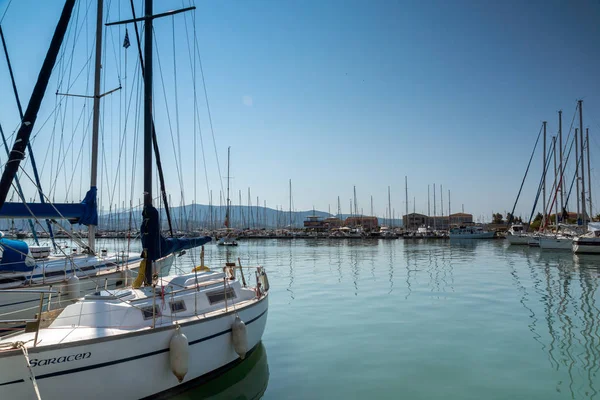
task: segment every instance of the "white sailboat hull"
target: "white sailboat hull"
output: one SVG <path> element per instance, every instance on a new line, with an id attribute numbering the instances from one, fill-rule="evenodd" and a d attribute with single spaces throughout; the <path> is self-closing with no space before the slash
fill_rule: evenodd
<path id="1" fill-rule="evenodd" d="M 585 238 L 581 237 L 573 240 L 572 249 L 574 253 L 600 254 L 600 239 L 592 238 Z"/>
<path id="2" fill-rule="evenodd" d="M 229 312 L 211 317 L 192 317 L 180 322 L 181 330 L 187 337 L 189 344 L 189 368 L 183 383 L 179 384 L 170 367 L 169 344 L 175 330 L 175 325 L 110 336 L 109 338 L 78 341 L 73 344 L 60 344 L 29 349 L 29 358 L 43 400 L 84 399 L 134 399 L 145 398 L 173 390 L 195 379 L 199 379 L 234 362 L 239 358 L 232 345 L 231 325 L 236 315 L 231 308 Z M 19 349 L 0 354 L 0 398 L 17 400 L 36 398 L 24 357 Z M 268 295 L 237 312 L 246 325 L 248 348 L 253 349 L 260 341 L 266 325 L 268 305 Z"/>
<path id="3" fill-rule="evenodd" d="M 543 249 L 564 250 L 571 251 L 573 242 L 571 238 L 557 237 L 541 237 L 539 240 L 539 247 Z"/>
<path id="4" fill-rule="evenodd" d="M 525 235 L 517 235 L 509 234 L 505 236 L 510 245 L 528 245 L 529 240 L 531 236 Z"/>

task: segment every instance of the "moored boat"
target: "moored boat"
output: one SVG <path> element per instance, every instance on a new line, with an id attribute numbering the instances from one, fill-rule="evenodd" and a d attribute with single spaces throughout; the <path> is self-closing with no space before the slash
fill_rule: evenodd
<path id="1" fill-rule="evenodd" d="M 573 239 L 572 237 L 563 235 L 547 235 L 539 237 L 539 247 L 543 249 L 564 250 L 572 250 Z"/>
<path id="2" fill-rule="evenodd" d="M 600 254 L 600 223 L 596 222 L 590 222 L 588 225 L 588 229 L 589 231 L 585 234 L 580 236 L 573 239 L 572 248 L 573 252 L 577 253 Z"/>
<path id="3" fill-rule="evenodd" d="M 482 226 L 459 226 L 450 229 L 449 234 L 449 239 L 490 239 L 495 237 L 495 232 L 491 231 L 484 230 Z"/>
<path id="4" fill-rule="evenodd" d="M 163 393 L 201 378 L 214 371 L 226 368 L 258 345 L 266 325 L 268 305 L 268 282 L 265 271 L 260 267 L 256 269 L 257 287 L 242 286 L 230 269 L 226 273 L 210 271 L 163 278 L 154 282 L 154 286 L 113 291 L 101 291 L 87 296 L 80 302 L 67 306 L 47 327 L 28 332 L 9 335 L 0 340 L 0 368 L 3 372 L 0 384 L 0 398 L 26 399 L 34 397 L 34 382 L 45 400 L 62 399 L 67 388 L 71 398 L 111 398 L 118 399 L 143 398 Z M 111 382 L 102 386 L 102 391 L 90 390 L 93 382 Z M 24 348 L 28 353 L 28 361 L 24 362 Z M 144 380 L 144 384 L 131 384 Z"/>
<path id="5" fill-rule="evenodd" d="M 512 245 L 528 245 L 529 241 L 530 235 L 525 232 L 522 224 L 514 224 L 508 229 L 506 236 L 507 241 Z"/>

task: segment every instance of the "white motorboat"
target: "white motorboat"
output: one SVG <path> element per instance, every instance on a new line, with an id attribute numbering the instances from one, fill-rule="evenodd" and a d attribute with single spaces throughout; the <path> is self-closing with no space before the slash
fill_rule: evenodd
<path id="1" fill-rule="evenodd" d="M 366 238 L 366 235 L 362 228 L 362 227 L 351 228 L 349 227 L 342 227 L 333 230 L 328 236 L 330 238 L 358 239 Z"/>
<path id="2" fill-rule="evenodd" d="M 386 226 L 382 226 L 380 229 L 379 236 L 380 238 L 385 239 L 396 239 L 399 237 L 398 236 L 393 230 Z"/>
<path id="3" fill-rule="evenodd" d="M 450 229 L 449 234 L 449 239 L 489 239 L 495 237 L 495 232 L 491 231 L 486 231 L 480 226 L 461 226 Z"/>
<path id="4" fill-rule="evenodd" d="M 232 365 L 259 344 L 266 325 L 268 305 L 268 280 L 263 268 L 257 267 L 255 287 L 244 286 L 233 276 L 233 269 L 226 269 L 227 273 L 210 271 L 163 278 L 141 289 L 122 289 L 114 291 L 101 291 L 87 296 L 81 301 L 68 306 L 45 328 L 34 329 L 30 332 L 9 335 L 0 339 L 0 368 L 2 375 L 0 382 L 0 398 L 24 399 L 35 398 L 34 384 L 38 388 L 41 398 L 46 400 L 63 399 L 67 389 L 71 399 L 130 399 L 161 395 L 202 378 L 213 371 L 222 370 Z M 28 354 L 27 362 L 23 353 Z"/>
<path id="5" fill-rule="evenodd" d="M 217 241 L 217 245 L 222 246 L 238 246 L 238 245 L 237 241 L 233 238 L 228 236 L 224 237 L 222 237 Z"/>
<path id="6" fill-rule="evenodd" d="M 430 227 L 422 226 L 418 228 L 416 234 L 415 232 L 415 236 L 418 238 L 424 238 L 424 239 L 437 237 L 436 232 L 433 231 Z"/>
<path id="7" fill-rule="evenodd" d="M 528 245 L 529 241 L 531 235 L 526 233 L 522 224 L 514 224 L 508 229 L 506 237 L 507 241 L 512 245 Z"/>

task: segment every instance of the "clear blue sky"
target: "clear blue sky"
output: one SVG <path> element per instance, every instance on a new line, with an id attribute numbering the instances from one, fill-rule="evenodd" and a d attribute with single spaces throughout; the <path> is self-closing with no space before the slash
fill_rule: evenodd
<path id="1" fill-rule="evenodd" d="M 197 2 L 195 21 L 222 175 L 226 176 L 226 146 L 232 146 L 232 198 L 237 205 L 239 188 L 246 204 L 247 188 L 269 206 L 288 205 L 288 179 L 292 178 L 295 209 L 337 209 L 337 195 L 346 213 L 356 184 L 359 205 L 368 214 L 372 194 L 378 216 L 386 212 L 388 184 L 392 189 L 392 205 L 397 215 L 404 212 L 404 175 L 408 175 L 409 209 L 427 212 L 427 185 L 435 183 L 444 187 L 444 213 L 447 213 L 447 189 L 452 191 L 452 211 L 458 211 L 461 204 L 477 217 L 511 209 L 541 122 L 547 119 L 549 137 L 557 132 L 557 110 L 563 109 L 563 130 L 568 132 L 577 99 L 584 99 L 584 127 L 590 127 L 594 196 L 600 203 L 597 177 L 600 160 L 600 4 L 595 1 L 566 2 L 478 1 L 224 1 Z M 24 104 L 28 100 L 62 6 L 62 1 L 13 0 L 3 23 Z M 184 21 L 191 35 L 191 16 L 175 16 L 177 79 L 183 176 L 186 203 L 194 200 L 193 95 Z M 115 177 L 119 137 L 123 131 L 124 110 L 119 131 L 119 102 L 126 96 L 122 91 L 106 100 L 104 122 L 106 182 L 119 181 L 122 192 L 113 196 L 115 204 L 129 198 L 125 193 L 132 178 Z M 178 202 L 180 192 L 159 74 L 155 81 L 156 120 L 174 202 Z M 174 136 L 173 18 L 167 18 L 155 23 Z M 118 68 L 124 69 L 123 28 L 108 28 L 104 83 L 107 90 L 118 85 Z M 94 0 L 81 1 L 78 22 L 85 32 L 78 43 L 71 81 L 93 48 Z M 198 81 L 198 99 L 209 183 L 218 204 L 219 180 L 202 87 Z M 10 134 L 18 123 L 4 57 L 0 57 L 0 122 Z M 74 170 L 81 170 L 73 185 L 88 185 L 89 147 L 84 147 L 80 162 L 66 160 L 68 175 L 56 184 L 57 201 Z M 541 152 L 537 153 L 517 214 L 527 215 L 530 211 L 541 170 Z M 69 138 L 76 131 L 75 159 L 81 145 L 81 127 L 73 129 L 84 102 L 71 100 L 62 134 Z M 196 202 L 208 203 L 204 168 L 199 143 L 196 147 Z M 37 136 L 35 149 L 40 159 L 46 157 L 52 131 L 52 120 Z M 137 55 L 132 26 L 128 27 L 132 46 L 127 50 L 129 99 Z M 112 1 L 107 20 L 131 17 L 127 2 Z M 55 104 L 56 78 L 50 86 L 38 123 L 48 117 Z M 86 68 L 74 87 L 91 94 L 91 73 Z M 181 7 L 182 1 L 155 1 L 155 13 Z M 141 198 L 139 163 L 133 198 Z M 134 141 L 128 143 L 129 171 Z M 10 2 L 0 0 L 0 16 Z M 68 195 L 75 200 L 80 194 L 79 188 Z M 104 208 L 108 208 L 108 192 L 104 190 Z"/>

